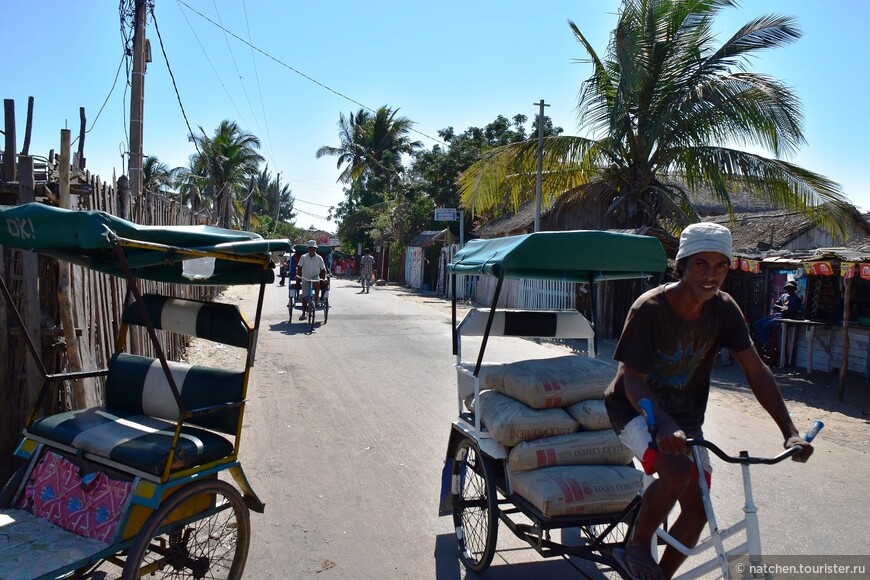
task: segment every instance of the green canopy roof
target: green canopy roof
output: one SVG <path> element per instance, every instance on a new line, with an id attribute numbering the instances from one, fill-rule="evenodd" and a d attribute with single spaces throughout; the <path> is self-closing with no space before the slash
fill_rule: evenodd
<path id="1" fill-rule="evenodd" d="M 592 282 L 643 277 L 659 274 L 665 270 L 667 258 L 659 240 L 652 237 L 595 230 L 543 232 L 492 239 L 471 241 L 455 255 L 449 267 L 450 272 L 458 274 L 479 274 L 497 277 L 502 275 L 509 278 L 560 280 L 578 282 Z"/>
<path id="2" fill-rule="evenodd" d="M 123 272 L 114 249 L 117 244 L 121 246 L 135 278 L 186 284 L 228 285 L 262 283 L 266 274 L 266 282 L 273 280 L 271 252 L 289 250 L 291 246 L 289 240 L 266 240 L 255 233 L 204 226 L 142 226 L 99 211 L 76 211 L 57 208 L 39 203 L 30 203 L 17 206 L 0 206 L 0 245 L 38 252 L 109 274 L 123 277 Z M 186 272 L 182 262 L 206 258 L 197 264 L 200 273 Z"/>

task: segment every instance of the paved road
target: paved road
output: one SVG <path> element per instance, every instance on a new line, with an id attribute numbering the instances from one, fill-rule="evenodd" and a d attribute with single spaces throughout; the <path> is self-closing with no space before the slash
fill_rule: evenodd
<path id="1" fill-rule="evenodd" d="M 358 295 L 359 287 L 347 281 L 333 281 L 329 322 L 309 334 L 300 322 L 288 323 L 284 288 L 268 287 L 241 452 L 242 463 L 253 485 L 267 504 L 266 513 L 252 515 L 253 538 L 247 573 L 250 578 L 455 579 L 466 577 L 459 564 L 450 519 L 436 517 L 440 478 L 450 423 L 456 415 L 455 376 L 452 366 L 449 317 L 440 300 L 403 300 L 398 288 L 373 288 L 369 295 Z M 867 456 L 857 451 L 822 443 L 811 464 L 759 468 L 754 482 L 767 553 L 842 554 L 870 553 L 864 534 L 844 533 L 844 521 L 870 522 L 866 490 Z M 778 452 L 779 441 L 772 422 L 726 408 L 727 397 L 709 413 L 707 435 L 731 451 L 747 447 L 760 454 Z M 498 553 L 487 579 L 582 577 L 561 560 L 544 560 L 515 541 L 502 525 Z M 739 516 L 739 471 L 718 464 L 713 491 L 724 524 Z M 510 357 L 539 358 L 553 354 L 551 348 L 516 340 L 493 341 L 491 361 Z M 255 296 L 245 296 L 241 307 L 250 313 Z"/>

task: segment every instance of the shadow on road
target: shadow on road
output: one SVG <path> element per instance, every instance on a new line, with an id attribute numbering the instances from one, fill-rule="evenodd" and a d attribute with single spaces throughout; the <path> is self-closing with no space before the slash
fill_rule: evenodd
<path id="1" fill-rule="evenodd" d="M 491 566 L 482 575 L 466 571 L 459 558 L 456 536 L 452 534 L 441 534 L 436 537 L 434 553 L 437 580 L 487 579 L 506 580 L 526 580 L 532 578 L 607 578 L 604 574 L 596 568 L 594 564 L 574 558 L 570 562 L 562 558 L 553 558 L 545 559 L 539 556 L 529 547 L 497 550 Z M 539 558 L 536 562 L 517 562 L 518 555 L 524 558 Z M 502 526 L 499 533 L 509 533 Z"/>
<path id="2" fill-rule="evenodd" d="M 310 327 L 307 321 L 295 320 L 293 322 L 285 321 L 270 325 L 269 330 L 273 332 L 278 332 L 290 336 L 308 334 L 310 333 Z M 325 324 L 322 320 L 315 320 L 314 332 L 319 328 Z"/>

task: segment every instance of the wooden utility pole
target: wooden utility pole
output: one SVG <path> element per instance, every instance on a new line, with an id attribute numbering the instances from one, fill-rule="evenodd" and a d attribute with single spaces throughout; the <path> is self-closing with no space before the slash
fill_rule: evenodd
<path id="1" fill-rule="evenodd" d="M 135 0 L 136 7 L 135 11 L 133 53 L 133 66 L 131 78 L 130 127 L 130 155 L 128 165 L 128 170 L 130 182 L 130 192 L 132 197 L 136 198 L 142 194 L 143 177 L 142 172 L 143 156 L 142 152 L 143 144 L 144 88 L 145 60 L 146 44 L 145 40 L 146 20 L 146 0 Z"/>
<path id="2" fill-rule="evenodd" d="M 537 163 L 536 186 L 536 202 L 535 207 L 534 232 L 540 231 L 540 223 L 542 200 L 542 171 L 543 149 L 544 108 L 549 105 L 545 103 L 542 98 L 537 104 L 540 108 L 538 119 L 538 140 Z"/>

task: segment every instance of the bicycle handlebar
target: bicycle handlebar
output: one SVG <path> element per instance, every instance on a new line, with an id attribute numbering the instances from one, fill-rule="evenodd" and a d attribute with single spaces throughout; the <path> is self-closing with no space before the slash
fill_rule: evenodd
<path id="1" fill-rule="evenodd" d="M 800 452 L 802 447 L 798 445 L 789 448 L 772 458 L 750 457 L 747 451 L 741 451 L 739 457 L 734 457 L 727 454 L 710 441 L 700 438 L 689 438 L 685 441 L 687 446 L 698 446 L 707 448 L 722 460 L 728 463 L 749 465 L 756 464 L 774 465 Z M 638 401 L 637 405 L 641 410 L 642 415 L 645 419 L 652 438 L 650 445 L 655 446 L 657 426 L 652 402 L 645 398 Z M 825 425 L 817 419 L 804 436 L 804 440 L 811 442 Z"/>
<path id="2" fill-rule="evenodd" d="M 713 443 L 705 439 L 695 438 L 690 438 L 686 440 L 686 446 L 698 446 L 707 448 L 724 462 L 735 464 L 740 464 L 751 465 L 758 464 L 771 465 L 776 464 L 800 452 L 801 446 L 794 446 L 789 448 L 772 458 L 754 457 L 749 456 L 747 451 L 741 451 L 738 457 L 730 456 Z"/>

